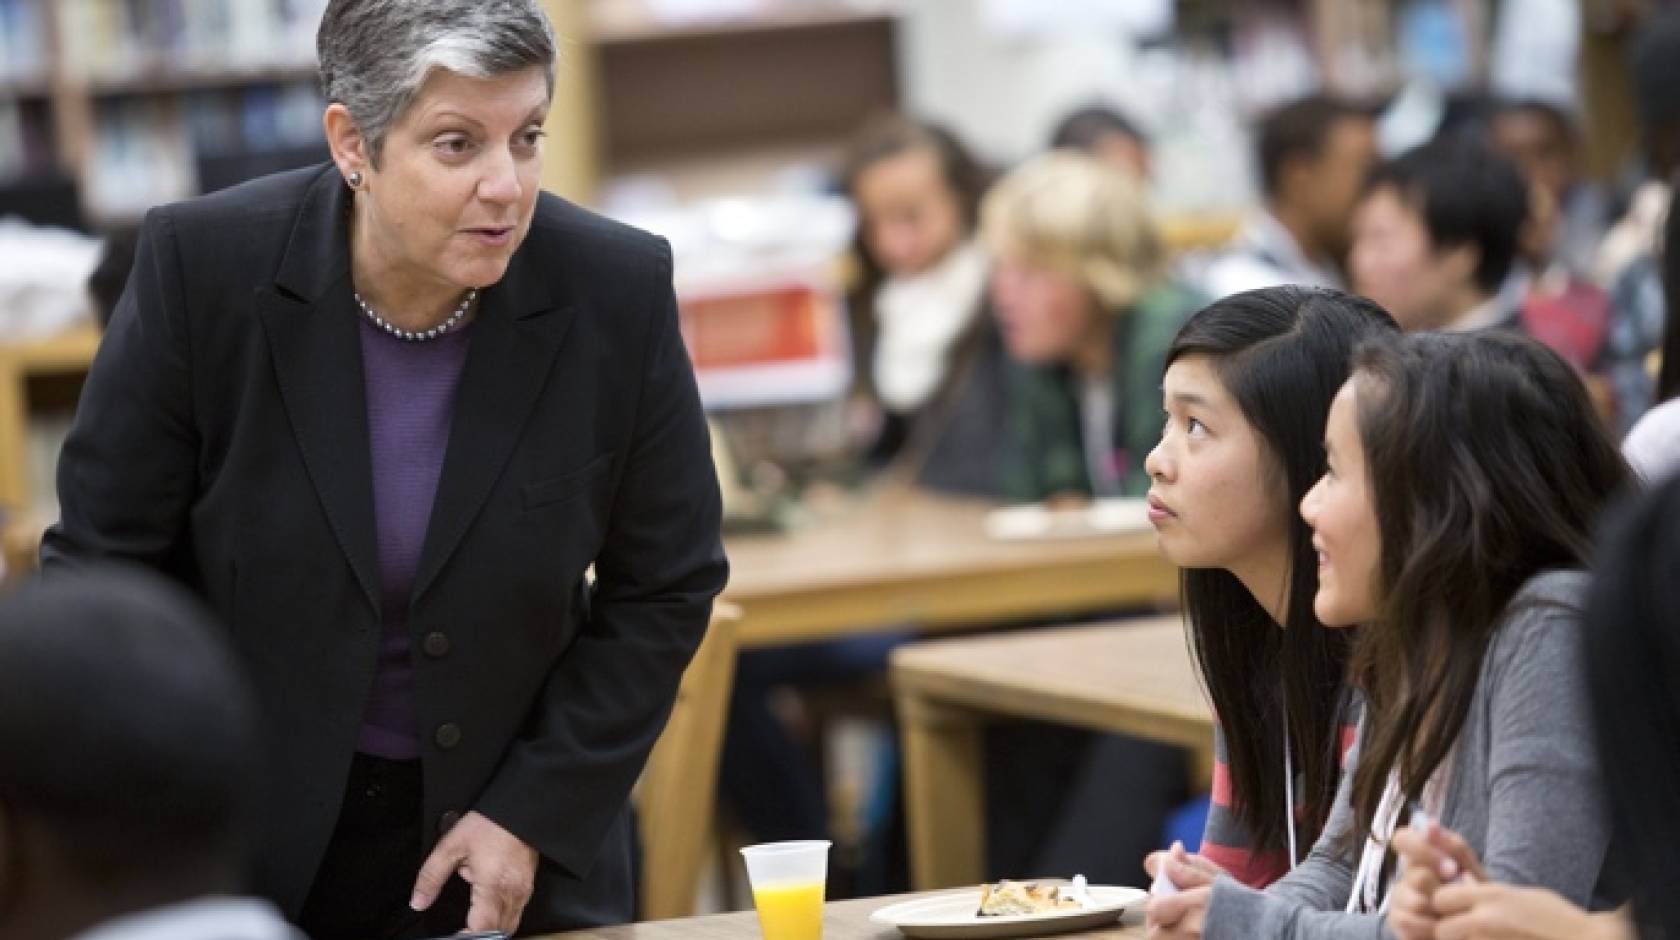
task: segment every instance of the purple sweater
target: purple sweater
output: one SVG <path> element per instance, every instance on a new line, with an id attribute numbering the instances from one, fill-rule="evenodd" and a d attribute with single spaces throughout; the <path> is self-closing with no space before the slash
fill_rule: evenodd
<path id="1" fill-rule="evenodd" d="M 448 443 L 457 387 L 469 346 L 470 326 L 427 342 L 410 342 L 387 335 L 363 318 L 361 332 L 383 620 L 379 659 L 358 740 L 358 751 L 383 758 L 402 761 L 419 758 L 420 748 L 414 693 L 413 643 L 408 628 L 408 606 Z"/>

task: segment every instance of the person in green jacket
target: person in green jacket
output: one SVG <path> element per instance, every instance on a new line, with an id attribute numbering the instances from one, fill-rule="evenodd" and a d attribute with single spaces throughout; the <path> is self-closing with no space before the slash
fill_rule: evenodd
<path id="1" fill-rule="evenodd" d="M 1169 278 L 1165 251 L 1139 181 L 1082 153 L 1056 150 L 1031 159 L 1003 178 L 983 200 L 982 234 L 995 259 L 990 291 L 1011 363 L 1008 373 L 1002 471 L 1004 496 L 1022 501 L 1095 496 L 1142 495 L 1150 484 L 1142 462 L 1161 432 L 1160 385 L 1165 352 L 1185 319 L 1203 304 L 1203 298 Z"/>

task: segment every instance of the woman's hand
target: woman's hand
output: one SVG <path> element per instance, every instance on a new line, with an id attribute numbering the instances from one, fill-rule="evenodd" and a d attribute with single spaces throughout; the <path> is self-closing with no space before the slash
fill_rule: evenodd
<path id="1" fill-rule="evenodd" d="M 1437 940 L 1436 928 L 1438 920 L 1434 905 L 1434 898 L 1442 883 L 1436 871 L 1427 866 L 1408 863 L 1401 877 L 1392 889 L 1388 900 L 1387 923 L 1390 930 L 1399 940 Z M 1410 835 L 1419 838 L 1416 834 L 1401 832 L 1394 835 L 1397 852 L 1402 835 Z"/>
<path id="2" fill-rule="evenodd" d="M 1544 889 L 1497 884 L 1467 884 L 1442 888 L 1435 896 L 1435 906 L 1440 918 L 1434 935 L 1441 940 L 1633 940 L 1637 934 L 1623 911 L 1589 914 L 1553 892 Z"/>
<path id="3" fill-rule="evenodd" d="M 1442 887 L 1466 877 L 1475 882 L 1486 881 L 1485 872 L 1474 852 L 1461 836 L 1431 821 L 1423 829 L 1407 828 L 1396 831 L 1391 845 L 1406 866 L 1389 895 L 1387 921 L 1390 930 L 1401 940 L 1438 940 L 1439 915 L 1435 903 L 1436 894 Z"/>
<path id="4" fill-rule="evenodd" d="M 1460 835 L 1432 821 L 1421 831 L 1410 827 L 1396 831 L 1391 845 L 1408 867 L 1423 867 L 1434 873 L 1441 884 L 1451 884 L 1466 874 L 1478 882 L 1485 882 L 1489 880 L 1475 852 Z"/>
<path id="5" fill-rule="evenodd" d="M 537 861 L 536 851 L 494 822 L 477 812 L 469 812 L 445 834 L 419 871 L 410 905 L 416 911 L 428 910 L 452 875 L 459 874 L 471 887 L 471 899 L 465 928 L 470 931 L 499 931 L 515 933 L 525 907 L 531 897 Z"/>
<path id="6" fill-rule="evenodd" d="M 1172 895 L 1151 897 L 1146 908 L 1146 921 L 1149 937 L 1161 940 L 1177 940 L 1200 937 L 1207 907 L 1211 899 L 1212 884 L 1223 871 L 1219 866 L 1201 856 L 1188 853 L 1181 843 L 1175 842 L 1169 851 L 1151 853 L 1145 860 L 1146 871 L 1154 878 L 1165 865 L 1165 874 L 1179 890 Z"/>
<path id="7" fill-rule="evenodd" d="M 1149 899 L 1146 909 L 1147 936 L 1153 940 L 1194 940 L 1201 937 L 1207 908 L 1211 899 L 1212 885 L 1205 885 L 1166 896 L 1156 896 Z"/>
<path id="8" fill-rule="evenodd" d="M 1150 852 L 1144 862 L 1145 871 L 1152 879 L 1158 877 L 1161 865 L 1168 864 L 1168 876 L 1176 886 L 1182 889 L 1211 883 L 1218 875 L 1226 873 L 1223 868 L 1200 854 L 1192 854 L 1185 850 L 1182 843 L 1175 841 L 1170 849 Z M 1187 881 L 1178 880 L 1181 873 Z"/>
<path id="9" fill-rule="evenodd" d="M 1553 892 L 1544 889 L 1497 884 L 1467 884 L 1447 887 L 1437 893 L 1435 902 L 1440 918 L 1435 935 L 1442 940 L 1635 940 L 1637 935 L 1625 911 L 1589 914 Z"/>

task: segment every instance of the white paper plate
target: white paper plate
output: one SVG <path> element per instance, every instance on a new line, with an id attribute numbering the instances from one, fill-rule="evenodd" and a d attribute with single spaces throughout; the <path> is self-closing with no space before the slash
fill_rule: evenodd
<path id="1" fill-rule="evenodd" d="M 1088 890 L 1095 906 L 1084 909 L 981 918 L 977 914 L 980 897 L 979 887 L 889 905 L 874 912 L 870 919 L 877 924 L 896 928 L 910 938 L 990 938 L 1034 937 L 1111 925 L 1119 919 L 1128 907 L 1143 904 L 1148 893 L 1138 888 L 1092 885 Z"/>

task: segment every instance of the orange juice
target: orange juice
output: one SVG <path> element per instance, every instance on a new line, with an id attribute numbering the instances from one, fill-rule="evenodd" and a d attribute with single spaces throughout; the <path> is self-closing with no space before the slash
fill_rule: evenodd
<path id="1" fill-rule="evenodd" d="M 753 896 L 764 940 L 821 940 L 824 896 L 824 882 L 787 882 L 755 887 Z"/>

